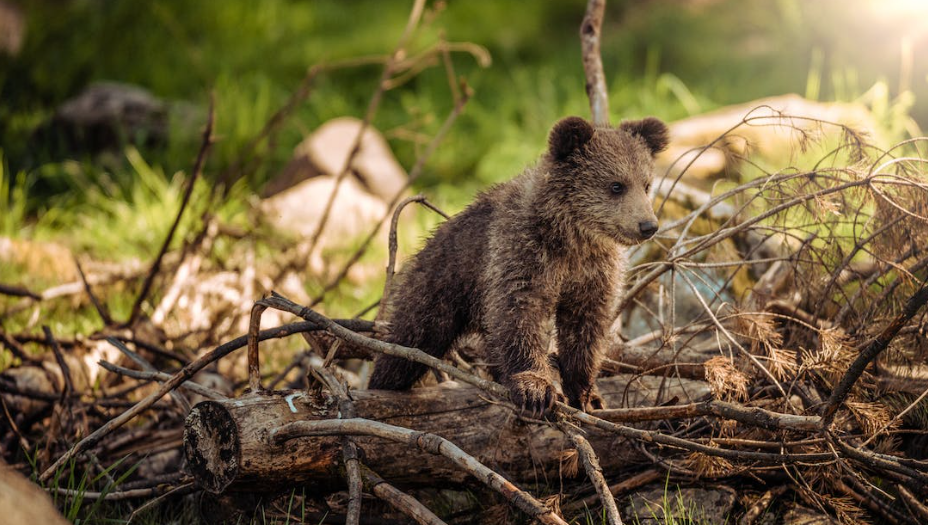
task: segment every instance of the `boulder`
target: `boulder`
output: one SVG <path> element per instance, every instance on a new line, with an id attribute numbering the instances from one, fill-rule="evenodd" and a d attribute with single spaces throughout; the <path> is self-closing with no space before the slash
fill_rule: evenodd
<path id="1" fill-rule="evenodd" d="M 304 180 L 322 175 L 337 177 L 342 171 L 361 129 L 362 121 L 351 117 L 343 117 L 328 121 L 295 148 L 294 155 L 279 177 L 271 181 L 265 191 L 265 195 L 273 195 L 293 186 Z M 406 172 L 397 161 L 384 137 L 373 126 L 368 126 L 364 131 L 358 152 L 355 156 L 349 174 L 365 191 L 385 201 L 389 201 L 402 190 L 408 179 Z"/>
<path id="2" fill-rule="evenodd" d="M 671 133 L 670 147 L 657 158 L 657 175 L 670 170 L 669 175 L 673 179 L 686 168 L 685 180 L 701 180 L 725 174 L 735 162 L 733 155 L 744 155 L 750 152 L 780 156 L 797 151 L 807 138 L 818 139 L 829 136 L 836 136 L 842 131 L 836 126 L 822 125 L 819 121 L 840 123 L 861 132 L 873 134 L 878 127 L 869 110 L 860 104 L 844 103 L 826 103 L 809 100 L 796 94 L 787 94 L 724 107 L 714 111 L 673 122 L 669 126 Z M 738 127 L 712 149 L 701 153 L 694 149 L 708 144 L 739 124 L 748 116 L 753 122 Z"/>
<path id="3" fill-rule="evenodd" d="M 90 85 L 82 93 L 64 102 L 50 119 L 36 133 L 35 140 L 56 154 L 79 152 L 97 153 L 109 150 L 118 150 L 127 144 L 154 146 L 166 144 L 168 135 L 168 106 L 141 87 L 126 84 L 103 82 Z"/>
<path id="4" fill-rule="evenodd" d="M 262 201 L 260 208 L 266 220 L 275 228 L 303 238 L 308 238 L 313 234 L 322 218 L 326 204 L 336 184 L 335 177 L 321 176 L 304 181 L 289 189 Z M 320 245 L 328 245 L 333 241 L 351 239 L 367 233 L 372 225 L 386 213 L 386 203 L 366 191 L 362 185 L 354 178 L 346 178 L 338 188 L 321 240 Z"/>

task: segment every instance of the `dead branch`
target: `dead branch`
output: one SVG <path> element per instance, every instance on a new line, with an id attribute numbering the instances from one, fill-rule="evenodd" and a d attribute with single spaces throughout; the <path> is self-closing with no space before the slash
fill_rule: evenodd
<path id="1" fill-rule="evenodd" d="M 0 294 L 16 297 L 26 297 L 35 300 L 41 300 L 41 295 L 21 286 L 9 285 L 0 283 Z"/>
<path id="2" fill-rule="evenodd" d="M 113 321 L 107 308 L 96 296 L 93 292 L 82 267 L 79 260 L 75 256 L 74 262 L 85 290 L 90 300 L 105 326 L 113 325 Z"/>
<path id="3" fill-rule="evenodd" d="M 153 405 L 165 395 L 173 390 L 211 363 L 246 345 L 248 336 L 242 336 L 219 346 L 192 362 L 176 373 L 156 391 L 137 403 L 133 404 L 131 408 L 105 424 L 77 443 L 61 456 L 38 477 L 40 481 L 47 481 L 56 471 L 73 458 L 95 445 L 104 437 L 114 430 L 120 427 Z M 284 337 L 300 332 L 318 329 L 320 325 L 313 323 L 295 323 L 263 331 L 259 335 L 259 340 Z M 350 326 L 353 322 L 349 320 L 344 322 Z M 0 382 L 1 388 L 4 382 Z"/>
<path id="4" fill-rule="evenodd" d="M 397 228 L 400 215 L 405 207 L 410 203 L 417 202 L 441 215 L 447 220 L 449 216 L 427 201 L 424 195 L 419 194 L 408 198 L 400 202 L 395 208 L 391 222 L 388 240 L 389 251 L 385 282 L 381 300 L 381 304 L 389 304 L 389 295 L 390 289 L 395 273 L 396 257 L 398 246 Z"/>
<path id="5" fill-rule="evenodd" d="M 52 348 L 56 361 L 61 371 L 64 383 L 61 393 L 61 402 L 65 401 L 69 395 L 75 392 L 75 388 L 70 368 L 61 350 L 50 329 L 46 324 L 42 328 L 50 347 Z"/>
<path id="6" fill-rule="evenodd" d="M 604 509 L 609 525 L 622 525 L 622 521 L 612 494 L 603 476 L 603 472 L 598 458 L 590 443 L 581 434 L 578 430 L 565 421 L 559 421 L 558 426 L 570 439 L 576 449 L 587 475 L 594 486 Z"/>
<path id="7" fill-rule="evenodd" d="M 446 525 L 445 523 L 414 498 L 404 493 L 388 483 L 370 469 L 365 467 L 361 470 L 365 484 L 372 493 L 421 525 Z"/>
<path id="8" fill-rule="evenodd" d="M 153 365 L 136 353 L 133 352 L 120 341 L 114 338 L 108 337 L 105 339 L 131 360 L 141 367 L 143 371 L 157 376 L 159 373 Z M 184 414 L 190 411 L 190 403 L 183 395 L 175 390 L 168 394 L 172 397 L 181 409 Z M 213 398 L 213 394 L 206 397 Z M 168 375 L 168 380 L 171 378 Z"/>
<path id="9" fill-rule="evenodd" d="M 157 487 L 108 492 L 90 491 L 83 491 L 58 487 L 53 490 L 56 494 L 72 497 L 81 497 L 88 500 L 123 501 L 130 499 L 134 499 L 149 498 L 166 494 L 167 492 L 176 491 L 182 487 L 187 490 L 193 488 L 192 484 L 188 483 L 180 486 L 171 488 L 166 492 L 164 487 Z"/>
<path id="10" fill-rule="evenodd" d="M 595 125 L 600 126 L 607 126 L 609 122 L 609 107 L 608 96 L 600 51 L 601 30 L 605 8 L 605 0 L 588 0 L 586 13 L 581 25 L 580 34 L 582 45 L 582 51 L 583 65 L 586 78 L 586 90 L 590 103 L 592 118 Z"/>
<path id="11" fill-rule="evenodd" d="M 202 142 L 194 164 L 193 171 L 187 182 L 179 210 L 165 239 L 145 278 L 140 292 L 133 305 L 129 318 L 126 323 L 129 327 L 133 325 L 141 312 L 142 305 L 149 293 L 154 280 L 160 270 L 163 259 L 171 243 L 194 190 L 195 184 L 201 173 L 205 162 L 207 153 L 212 145 L 213 139 L 212 133 L 214 120 L 214 96 L 211 95 L 206 124 L 202 137 Z"/>
<path id="12" fill-rule="evenodd" d="M 343 435 L 341 444 L 347 479 L 349 487 L 349 500 L 346 523 L 351 524 L 358 524 L 360 517 L 362 496 L 361 491 L 363 483 L 361 473 L 358 448 L 351 438 Z M 354 405 L 348 390 L 326 367 L 330 365 L 331 359 L 327 358 L 323 363 L 313 363 L 311 357 L 309 360 L 312 373 L 325 384 L 329 391 L 335 395 L 339 407 L 338 414 L 340 419 L 350 419 L 356 417 Z M 333 344 L 332 355 L 336 351 L 339 341 Z"/>
<path id="13" fill-rule="evenodd" d="M 445 373 L 454 378 L 477 387 L 502 399 L 508 399 L 508 390 L 499 384 L 473 375 L 416 349 L 401 346 L 368 338 L 343 327 L 308 308 L 302 307 L 276 294 L 257 302 L 263 305 L 290 312 L 323 326 L 347 342 L 368 348 L 380 353 L 401 357 L 420 363 Z M 629 438 L 649 443 L 658 443 L 727 459 L 776 463 L 786 463 L 828 461 L 833 457 L 828 453 L 795 454 L 779 454 L 731 450 L 708 446 L 658 432 L 641 430 L 611 423 L 561 403 L 555 403 L 556 412 L 588 425 Z"/>
<path id="14" fill-rule="evenodd" d="M 387 211 L 376 224 L 369 235 L 363 240 L 361 244 L 338 273 L 310 303 L 311 307 L 319 304 L 328 292 L 337 287 L 340 282 L 344 279 L 350 269 L 361 257 L 366 251 L 384 223 L 390 214 L 390 210 L 398 203 L 404 193 L 418 178 L 421 174 L 427 161 L 432 155 L 449 131 L 471 97 L 471 89 L 462 82 L 462 94 L 436 134 L 420 156 L 418 156 L 415 164 L 410 172 L 407 180 L 401 190 L 397 192 L 388 204 Z"/>
<path id="15" fill-rule="evenodd" d="M 162 372 L 144 371 L 139 371 L 128 369 L 102 360 L 98 363 L 105 369 L 113 373 L 137 379 L 159 381 L 163 382 L 171 379 L 171 375 Z M 205 387 L 193 381 L 186 381 L 179 386 L 179 388 L 188 390 L 190 392 L 204 397 L 208 399 L 217 400 L 226 399 L 226 396 L 214 390 Z"/>
<path id="16" fill-rule="evenodd" d="M 565 521 L 540 502 L 462 450 L 451 442 L 439 436 L 373 421 L 362 419 L 346 419 L 344 420 L 310 421 L 296 422 L 271 430 L 269 437 L 272 441 L 278 444 L 301 437 L 335 435 L 364 435 L 380 437 L 415 447 L 432 454 L 444 456 L 501 495 L 532 518 L 547 524 L 566 525 Z"/>
<path id="17" fill-rule="evenodd" d="M 756 407 L 746 407 L 731 403 L 714 400 L 708 400 L 703 402 L 679 405 L 652 407 L 608 409 L 593 411 L 595 416 L 611 422 L 634 422 L 678 419 L 705 416 L 713 416 L 736 421 L 751 426 L 773 430 L 785 430 L 816 431 L 821 425 L 821 419 L 817 416 L 806 416 L 776 413 Z"/>
<path id="18" fill-rule="evenodd" d="M 838 408 L 846 399 L 854 385 L 864 372 L 867 366 L 885 350 L 898 333 L 915 315 L 928 300 L 928 286 L 922 286 L 906 303 L 902 312 L 881 332 L 879 336 L 865 346 L 835 388 L 822 411 L 822 427 L 827 430 L 831 425 Z"/>
<path id="19" fill-rule="evenodd" d="M 367 128 L 370 124 L 388 87 L 388 81 L 393 72 L 398 60 L 402 59 L 405 54 L 405 47 L 419 23 L 425 4 L 425 0 L 415 0 L 404 30 L 393 52 L 384 66 L 374 94 L 369 102 L 363 121 L 343 167 L 341 171 L 336 178 L 334 186 L 328 198 L 319 222 L 309 242 L 308 254 L 312 254 L 327 223 L 337 194 L 341 184 L 350 171 L 353 159 L 360 150 L 361 142 Z"/>
<path id="20" fill-rule="evenodd" d="M 201 486 L 213 492 L 255 489 L 253 480 L 261 480 L 260 487 L 285 486 L 310 481 L 317 490 L 338 485 L 342 441 L 338 438 L 292 441 L 281 447 L 267 443 L 267 429 L 302 421 L 340 419 L 342 409 L 336 397 L 326 392 L 277 391 L 214 402 L 203 402 L 193 408 L 185 426 L 185 452 L 190 470 Z M 426 387 L 407 392 L 357 390 L 352 393 L 356 417 L 385 422 L 455 439 L 457 445 L 512 479 L 521 482 L 532 482 L 539 476 L 557 476 L 559 457 L 571 444 L 562 433 L 537 421 L 519 419 L 511 406 L 489 398 L 481 389 L 458 387 Z M 365 453 L 365 464 L 393 482 L 409 485 L 429 485 L 439 481 L 462 484 L 467 478 L 460 470 L 449 468 L 445 459 L 428 456 L 411 456 L 405 446 L 372 438 L 356 437 L 354 441 Z M 615 405 L 625 402 L 637 406 L 654 405 L 662 394 L 683 398 L 703 396 L 709 390 L 704 383 L 684 380 L 661 389 L 661 378 L 621 375 L 599 380 L 598 386 L 606 401 Z M 635 450 L 624 446 L 624 437 L 594 430 L 587 437 L 594 449 L 611 452 L 599 459 L 606 472 L 643 459 Z M 631 386 L 637 387 L 634 396 L 626 397 L 625 392 Z"/>
<path id="21" fill-rule="evenodd" d="M 923 522 L 928 520 L 928 507 L 923 502 L 918 500 L 912 493 L 903 486 L 896 486 L 897 490 L 902 499 L 905 503 Z"/>

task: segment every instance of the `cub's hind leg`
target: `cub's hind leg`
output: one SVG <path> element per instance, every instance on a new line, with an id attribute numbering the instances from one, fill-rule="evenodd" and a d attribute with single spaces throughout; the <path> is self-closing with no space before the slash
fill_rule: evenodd
<path id="1" fill-rule="evenodd" d="M 391 317 L 390 335 L 386 338 L 387 342 L 418 349 L 432 356 L 442 358 L 463 329 L 462 317 L 454 306 L 440 299 L 439 293 L 428 297 L 398 297 L 398 307 Z M 409 388 L 429 370 L 427 366 L 399 357 L 382 355 L 377 358 L 368 389 L 404 390 Z"/>

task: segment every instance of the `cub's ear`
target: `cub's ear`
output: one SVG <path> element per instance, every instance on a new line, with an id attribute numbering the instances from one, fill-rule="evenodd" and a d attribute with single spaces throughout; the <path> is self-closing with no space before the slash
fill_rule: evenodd
<path id="1" fill-rule="evenodd" d="M 660 120 L 654 117 L 648 117 L 644 119 L 635 121 L 627 121 L 622 123 L 619 128 L 631 134 L 639 136 L 644 140 L 651 152 L 653 157 L 666 149 L 669 143 L 669 131 L 666 125 Z"/>
<path id="2" fill-rule="evenodd" d="M 585 144 L 592 138 L 594 131 L 593 126 L 588 122 L 582 118 L 573 116 L 565 118 L 558 122 L 553 128 L 549 137 L 549 148 L 551 156 L 557 160 L 563 160 L 576 150 Z"/>

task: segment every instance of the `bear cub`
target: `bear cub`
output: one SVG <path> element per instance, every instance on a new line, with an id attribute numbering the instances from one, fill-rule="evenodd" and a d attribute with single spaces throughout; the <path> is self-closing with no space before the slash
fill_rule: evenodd
<path id="1" fill-rule="evenodd" d="M 405 267 L 391 292 L 387 341 L 420 350 L 441 358 L 459 336 L 473 331 L 482 334 L 494 378 L 510 389 L 510 398 L 520 409 L 543 414 L 564 397 L 571 406 L 584 410 L 604 407 L 595 384 L 624 276 L 625 248 L 653 237 L 659 227 L 649 196 L 654 156 L 668 145 L 668 128 L 653 116 L 614 127 L 596 127 L 578 116 L 559 120 L 550 133 L 548 150 L 535 166 L 527 168 L 522 174 L 483 193 L 469 207 L 440 226 L 422 250 Z M 398 390 L 410 388 L 427 370 L 427 366 L 383 354 L 377 359 L 368 388 Z M 554 369 L 548 355 L 550 337 L 554 336 L 562 394 L 556 390 Z"/>

